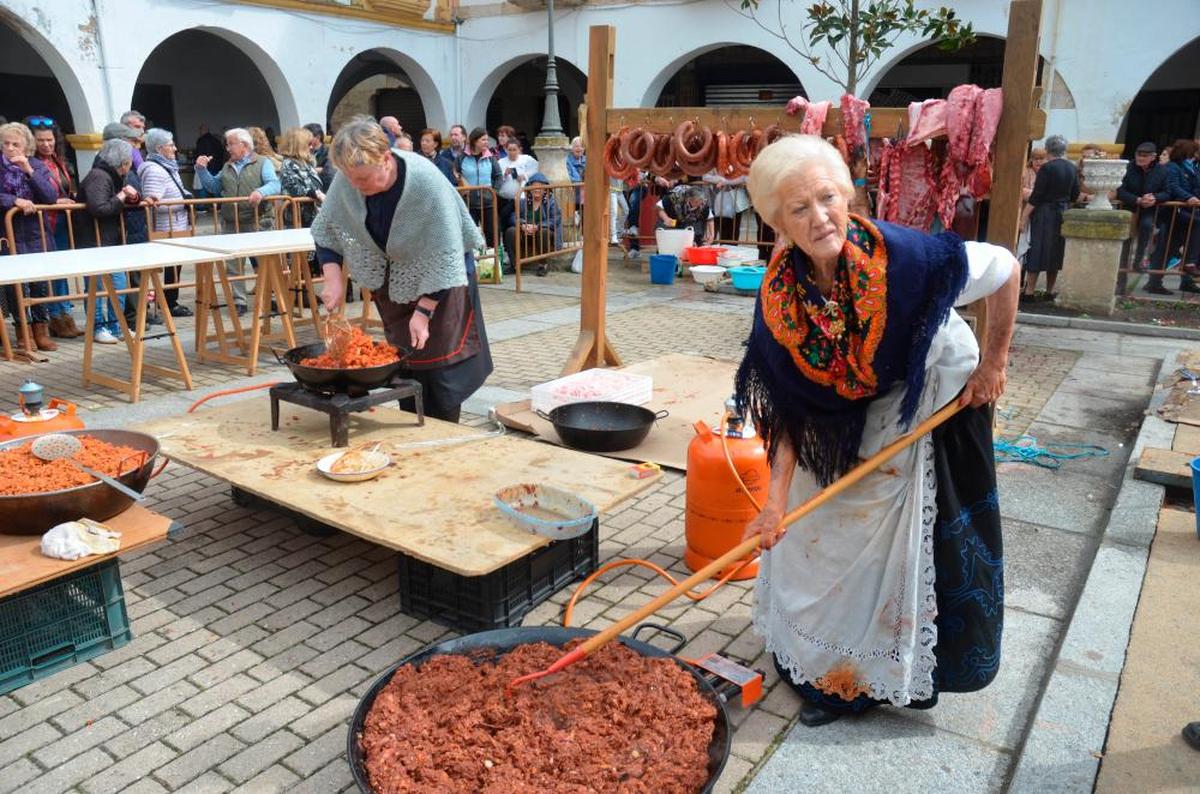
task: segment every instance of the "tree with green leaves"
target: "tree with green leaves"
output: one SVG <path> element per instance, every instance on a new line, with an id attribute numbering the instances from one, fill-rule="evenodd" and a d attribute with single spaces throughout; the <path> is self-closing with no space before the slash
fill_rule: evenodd
<path id="1" fill-rule="evenodd" d="M 753 21 L 809 62 L 820 72 L 841 86 L 847 94 L 855 94 L 860 76 L 866 73 L 901 34 L 916 34 L 933 40 L 942 50 L 953 51 L 973 42 L 975 38 L 971 25 L 960 20 L 953 9 L 944 6 L 932 11 L 915 7 L 914 0 L 839 0 L 808 5 L 798 31 L 785 17 L 785 2 L 789 5 L 794 0 L 776 0 L 776 18 L 773 23 L 764 20 L 759 0 L 741 0 L 737 12 Z"/>

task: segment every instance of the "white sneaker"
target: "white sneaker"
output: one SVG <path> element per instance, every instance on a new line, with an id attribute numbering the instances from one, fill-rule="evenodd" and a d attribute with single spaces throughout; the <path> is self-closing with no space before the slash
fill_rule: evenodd
<path id="1" fill-rule="evenodd" d="M 101 344 L 117 344 L 119 340 L 112 332 L 107 329 L 103 329 L 94 335 L 94 342 Z"/>
<path id="2" fill-rule="evenodd" d="M 625 231 L 626 237 L 636 237 L 640 234 L 638 228 L 635 224 L 634 226 L 629 226 Z"/>
<path id="3" fill-rule="evenodd" d="M 628 254 L 630 259 L 639 259 L 641 255 L 640 249 L 631 249 Z"/>

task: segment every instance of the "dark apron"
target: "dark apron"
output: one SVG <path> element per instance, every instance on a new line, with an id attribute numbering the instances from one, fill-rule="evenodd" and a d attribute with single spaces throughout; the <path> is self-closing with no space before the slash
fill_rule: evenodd
<path id="1" fill-rule="evenodd" d="M 400 376 L 418 381 L 423 386 L 424 413 L 432 417 L 456 420 L 460 404 L 481 386 L 493 369 L 481 308 L 473 256 L 469 254 L 465 257 L 468 285 L 450 289 L 439 303 L 429 326 L 429 336 L 424 349 L 415 353 L 400 372 Z M 386 287 L 372 292 L 372 298 L 380 315 L 388 342 L 398 347 L 409 349 L 413 346 L 408 327 L 417 302 L 397 303 L 388 298 Z M 389 274 L 385 273 L 385 286 Z"/>

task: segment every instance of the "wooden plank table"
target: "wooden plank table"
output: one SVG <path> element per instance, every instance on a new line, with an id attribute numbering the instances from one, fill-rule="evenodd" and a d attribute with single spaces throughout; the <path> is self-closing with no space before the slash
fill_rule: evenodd
<path id="1" fill-rule="evenodd" d="M 185 355 L 177 336 L 175 323 L 167 305 L 162 277 L 163 267 L 202 263 L 211 257 L 202 251 L 149 242 L 126 245 L 21 254 L 5 258 L 4 267 L 0 269 L 0 285 L 52 280 L 80 276 L 88 277 L 88 289 L 82 377 L 84 386 L 96 383 L 125 392 L 133 403 L 139 401 L 142 376 L 146 373 L 178 379 L 190 390 L 193 385 Z M 116 306 L 118 297 L 112 281 L 112 273 L 135 271 L 142 273 L 137 293 L 130 295 L 137 305 L 135 328 L 131 331 L 123 314 L 117 310 L 116 318 L 131 359 L 130 380 L 121 380 L 93 370 L 95 305 L 101 291 Z M 165 328 L 163 335 L 169 336 L 176 360 L 176 369 L 144 363 L 147 303 L 152 288 Z M 28 330 L 22 305 L 17 318 L 22 338 L 27 337 Z"/>
<path id="2" fill-rule="evenodd" d="M 291 306 L 285 274 L 289 273 L 286 261 L 289 254 L 313 251 L 315 246 L 309 229 L 283 229 L 276 230 L 170 238 L 161 238 L 160 243 L 178 248 L 207 253 L 206 261 L 217 264 L 226 260 L 253 257 L 259 260 L 249 338 L 244 333 L 241 320 L 234 309 L 233 293 L 224 267 L 198 266 L 196 282 L 197 308 L 195 325 L 197 358 L 202 361 L 209 359 L 246 367 L 248 375 L 256 374 L 262 339 L 278 338 L 292 348 L 296 343 L 291 317 Z M 273 304 L 277 307 L 282 329 L 280 334 L 263 333 L 263 322 L 270 323 L 269 311 Z M 227 334 L 223 317 L 219 309 L 226 308 L 233 335 Z M 218 351 L 210 351 L 207 346 L 215 340 Z M 231 353 L 232 347 L 238 347 L 239 355 Z M 210 319 L 215 333 L 209 334 Z"/>
<path id="3" fill-rule="evenodd" d="M 170 519 L 134 504 L 122 513 L 103 522 L 106 526 L 121 533 L 121 547 L 119 551 L 109 555 L 94 555 L 71 561 L 47 557 L 40 552 L 41 535 L 0 535 L 0 598 L 11 595 L 82 569 L 90 567 L 126 552 L 163 540 L 181 527 Z"/>
<path id="4" fill-rule="evenodd" d="M 628 464 L 511 436 L 500 436 L 474 442 L 406 450 L 394 446 L 417 441 L 478 435 L 480 430 L 426 418 L 424 426 L 415 426 L 413 416 L 390 406 L 350 415 L 351 447 L 382 440 L 382 450 L 391 454 L 394 464 L 375 480 L 352 484 L 331 481 L 316 472 L 315 462 L 330 451 L 327 417 L 322 413 L 283 403 L 279 432 L 270 430 L 270 398 L 259 395 L 220 407 L 143 423 L 135 429 L 154 435 L 170 458 L 311 518 L 463 576 L 486 575 L 548 544 L 547 539 L 512 526 L 493 505 L 493 494 L 501 487 L 524 482 L 543 483 L 576 492 L 603 512 L 647 487 L 654 479 L 633 479 Z"/>

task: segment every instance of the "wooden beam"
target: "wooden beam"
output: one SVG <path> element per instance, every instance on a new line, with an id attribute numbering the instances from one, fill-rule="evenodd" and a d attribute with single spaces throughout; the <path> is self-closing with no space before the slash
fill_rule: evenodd
<path id="1" fill-rule="evenodd" d="M 764 128 L 774 123 L 785 130 L 799 132 L 803 115 L 789 116 L 781 106 L 680 107 L 656 108 L 610 108 L 607 113 L 607 133 L 614 133 L 625 127 L 639 127 L 657 133 L 673 132 L 682 121 L 691 120 L 714 129 L 722 129 L 730 133 L 741 129 Z M 877 107 L 870 109 L 872 138 L 893 137 L 901 127 L 907 129 L 908 108 Z M 1031 107 L 1022 116 L 1027 119 L 1025 134 L 1029 140 L 1043 137 L 1046 117 L 1045 112 Z M 828 112 L 822 133 L 826 137 L 842 134 L 841 115 L 839 108 L 833 107 Z"/>
<path id="2" fill-rule="evenodd" d="M 586 169 L 584 191 L 584 227 L 582 293 L 579 339 L 563 370 L 565 375 L 590 367 L 621 364 L 620 360 L 609 344 L 605 333 L 606 295 L 609 212 L 608 178 L 602 163 L 606 139 L 607 119 L 613 96 L 613 74 L 615 43 L 615 28 L 611 26 L 592 26 L 589 30 L 589 60 L 587 97 L 586 148 L 596 167 Z"/>
<path id="3" fill-rule="evenodd" d="M 1025 170 L 1030 139 L 1042 135 L 1031 135 L 1030 127 L 1037 70 L 1042 0 L 1013 0 L 1010 6 L 1008 35 L 1006 40 L 1003 73 L 1003 106 L 995 141 L 994 167 L 988 225 L 988 241 L 1015 251 L 1018 237 L 1021 202 L 1021 180 Z"/>
<path id="4" fill-rule="evenodd" d="M 987 240 L 1016 252 L 1020 223 L 1022 179 L 1026 166 L 1031 137 L 1040 137 L 1044 131 L 1045 114 L 1033 119 L 1035 88 L 1038 64 L 1042 0 L 1013 0 L 1010 5 L 1002 80 L 1003 98 L 1001 117 L 996 133 Z M 982 344 L 987 334 L 988 319 L 985 302 L 979 301 L 972 306 L 976 319 L 976 333 Z M 1041 129 L 1032 135 L 1030 127 L 1033 120 L 1039 121 Z"/>

